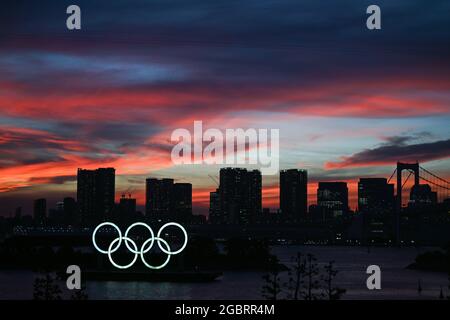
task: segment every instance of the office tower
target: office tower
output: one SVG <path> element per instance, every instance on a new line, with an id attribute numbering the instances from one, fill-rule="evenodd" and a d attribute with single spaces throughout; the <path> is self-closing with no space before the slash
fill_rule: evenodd
<path id="1" fill-rule="evenodd" d="M 188 220 L 192 215 L 192 184 L 188 183 L 174 183 L 174 180 L 165 178 L 164 179 L 148 178 L 146 181 L 146 214 L 149 215 L 161 214 L 166 215 L 171 215 L 181 220 Z"/>
<path id="2" fill-rule="evenodd" d="M 100 168 L 95 170 L 78 169 L 77 180 L 77 200 L 79 207 L 81 218 L 83 224 L 90 224 L 105 220 L 114 208 L 115 192 L 115 168 Z"/>
<path id="3" fill-rule="evenodd" d="M 261 172 L 257 170 L 252 170 L 247 173 L 248 184 L 247 189 L 248 187 L 249 201 L 248 205 L 249 211 L 249 215 L 247 218 L 242 216 L 240 220 L 244 223 L 249 223 L 255 220 L 255 218 L 259 216 L 262 212 L 262 179 Z"/>
<path id="4" fill-rule="evenodd" d="M 95 170 L 78 169 L 77 176 L 77 202 L 79 207 L 80 217 L 81 223 L 85 225 L 95 221 L 97 216 L 96 212 L 95 203 L 96 196 L 95 192 L 96 188 Z"/>
<path id="5" fill-rule="evenodd" d="M 146 214 L 149 215 L 159 214 L 163 214 L 167 215 L 172 213 L 174 208 L 173 203 L 173 199 L 174 179 L 165 179 L 147 178 L 146 181 Z"/>
<path id="6" fill-rule="evenodd" d="M 394 208 L 394 184 L 388 184 L 387 179 L 383 178 L 361 178 L 358 184 L 358 208 L 360 212 L 387 212 L 391 213 Z"/>
<path id="7" fill-rule="evenodd" d="M 33 212 L 33 216 L 35 221 L 40 224 L 44 223 L 45 220 L 47 215 L 46 199 L 42 198 L 41 199 L 37 199 L 34 201 Z"/>
<path id="8" fill-rule="evenodd" d="M 225 223 L 225 220 L 223 219 L 223 215 L 221 215 L 219 189 L 215 189 L 217 190 L 213 192 L 210 192 L 210 196 L 209 217 L 209 222 L 213 224 L 220 224 Z"/>
<path id="9" fill-rule="evenodd" d="M 417 184 L 419 185 L 415 185 L 411 188 L 410 195 L 410 200 L 408 205 L 411 207 L 421 207 L 433 205 L 437 204 L 437 193 L 432 191 L 430 186 L 427 184 Z"/>
<path id="10" fill-rule="evenodd" d="M 306 218 L 307 212 L 307 170 L 290 169 L 280 171 L 280 205 L 281 213 L 290 221 L 297 221 Z"/>
<path id="11" fill-rule="evenodd" d="M 347 183 L 343 182 L 319 182 L 319 186 L 317 190 L 317 204 L 319 208 L 320 206 L 319 212 L 323 212 L 325 220 L 337 218 L 345 217 L 348 211 L 348 192 Z"/>
<path id="12" fill-rule="evenodd" d="M 246 169 L 238 168 L 225 168 L 220 170 L 220 178 L 219 195 L 220 209 L 224 222 L 231 224 L 247 224 L 253 221 L 256 216 L 260 214 L 262 209 L 262 183 L 261 172 L 257 170 L 247 171 Z"/>
<path id="13" fill-rule="evenodd" d="M 366 236 L 376 240 L 385 240 L 393 236 L 394 218 L 394 208 L 395 204 L 394 199 L 394 184 L 387 184 L 387 179 L 383 178 L 361 178 L 358 184 L 358 209 L 363 217 Z"/>
<path id="14" fill-rule="evenodd" d="M 190 218 L 192 214 L 192 184 L 188 183 L 175 183 L 173 189 L 173 202 L 174 212 L 177 217 L 183 220 L 186 220 Z"/>

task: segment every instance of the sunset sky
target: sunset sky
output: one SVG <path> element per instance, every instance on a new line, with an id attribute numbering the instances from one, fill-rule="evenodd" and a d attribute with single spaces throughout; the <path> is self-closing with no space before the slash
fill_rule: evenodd
<path id="1" fill-rule="evenodd" d="M 171 132 L 178 127 L 193 130 L 193 120 L 201 120 L 206 128 L 280 128 L 280 168 L 307 168 L 310 177 L 309 196 L 313 204 L 318 181 L 348 181 L 351 207 L 355 208 L 356 186 L 359 177 L 389 177 L 398 161 L 418 161 L 428 170 L 448 179 L 450 175 L 450 2 L 445 0 L 427 1 L 376 1 L 382 11 L 382 30 L 371 31 L 366 28 L 366 8 L 375 1 L 257 0 L 219 0 L 21 1 L 2 1 L 0 25 L 0 215 L 11 215 L 17 206 L 22 206 L 28 214 L 34 198 L 46 197 L 50 208 L 65 196 L 75 196 L 77 168 L 115 167 L 117 199 L 125 191 L 131 192 L 142 206 L 144 199 L 144 182 L 146 177 L 170 177 L 179 182 L 192 182 L 194 211 L 201 214 L 207 212 L 209 193 L 217 187 L 208 174 L 217 176 L 220 166 L 193 165 L 173 166 L 170 155 L 174 143 L 170 141 Z M 263 206 L 278 208 L 278 176 L 263 176 Z M 79 4 L 82 14 L 82 31 L 66 30 L 66 7 L 71 4 Z"/>

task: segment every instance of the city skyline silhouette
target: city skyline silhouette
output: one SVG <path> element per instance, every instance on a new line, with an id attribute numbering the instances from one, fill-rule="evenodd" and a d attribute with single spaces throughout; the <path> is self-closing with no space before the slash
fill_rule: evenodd
<path id="1" fill-rule="evenodd" d="M 170 300 L 184 307 L 204 303 L 228 304 L 228 300 L 341 300 L 399 300 L 450 299 L 450 55 L 449 0 L 436 0 L 431 4 L 416 0 L 340 1 L 292 0 L 59 0 L 2 0 L 0 27 L 0 299 L 67 300 Z M 77 278 L 76 271 L 81 272 L 81 286 L 74 291 L 66 281 Z M 274 311 L 279 319 L 284 302 Z M 158 301 L 155 309 L 164 308 L 166 302 Z M 242 303 L 233 303 L 233 312 Z"/>
<path id="2" fill-rule="evenodd" d="M 35 15 L 37 3 L 4 4 L 11 19 L 17 12 L 26 24 L 2 20 L 0 63 L 0 189 L 1 215 L 10 216 L 19 205 L 30 211 L 32 204 L 29 199 L 47 197 L 52 204 L 75 190 L 75 168 L 114 167 L 118 173 L 116 199 L 130 187 L 142 207 L 144 199 L 143 181 L 148 177 L 170 177 L 180 182 L 187 178 L 193 185 L 193 204 L 206 214 L 211 189 L 216 185 L 207 175 L 217 176 L 218 166 L 173 166 L 170 157 L 172 146 L 170 135 L 177 127 L 191 130 L 194 120 L 203 121 L 205 128 L 255 128 L 280 129 L 280 169 L 307 169 L 312 181 L 344 181 L 348 183 L 351 207 L 355 209 L 358 177 L 389 177 L 397 161 L 422 163 L 425 168 L 449 180 L 449 152 L 450 64 L 443 56 L 448 56 L 446 2 L 440 1 L 426 14 L 416 15 L 418 4 L 404 1 L 402 10 L 387 0 L 379 3 L 390 17 L 395 16 L 401 23 L 388 19 L 383 30 L 367 31 L 365 7 L 330 3 L 326 10 L 314 1 L 297 2 L 285 0 L 278 3 L 269 2 L 236 4 L 232 3 L 193 3 L 192 10 L 205 19 L 195 20 L 179 0 L 169 8 L 162 2 L 129 6 L 124 13 L 120 3 L 78 1 L 86 23 L 81 30 L 68 31 L 64 23 L 66 4 L 43 1 L 38 4 L 42 15 Z M 263 178 L 263 207 L 278 208 L 278 176 Z M 243 18 L 237 21 L 232 17 L 239 11 Z M 316 184 L 310 186 L 309 194 L 315 194 Z"/>

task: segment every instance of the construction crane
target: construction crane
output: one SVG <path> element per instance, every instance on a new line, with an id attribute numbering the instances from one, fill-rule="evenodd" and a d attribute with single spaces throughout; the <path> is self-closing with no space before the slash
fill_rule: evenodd
<path id="1" fill-rule="evenodd" d="M 213 175 L 208 174 L 208 175 L 211 179 L 211 180 L 215 181 L 214 182 L 217 186 L 218 188 L 220 186 L 219 181 L 218 183 L 217 177 L 211 176 Z"/>
<path id="2" fill-rule="evenodd" d="M 135 188 L 131 186 L 127 188 L 121 195 L 122 199 L 123 198 L 127 197 L 125 196 L 128 195 L 128 198 L 131 198 L 131 194 L 134 190 Z"/>

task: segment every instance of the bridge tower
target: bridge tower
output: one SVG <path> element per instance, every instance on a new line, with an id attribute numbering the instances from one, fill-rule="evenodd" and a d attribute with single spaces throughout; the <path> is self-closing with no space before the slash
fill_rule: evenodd
<path id="1" fill-rule="evenodd" d="M 400 217 L 402 206 L 402 189 L 403 185 L 402 180 L 402 170 L 408 170 L 414 174 L 414 184 L 415 186 L 419 185 L 419 162 L 413 163 L 405 163 L 397 162 L 397 169 L 396 167 L 397 177 L 396 209 L 395 226 L 395 235 L 397 244 L 401 243 L 400 242 Z"/>

